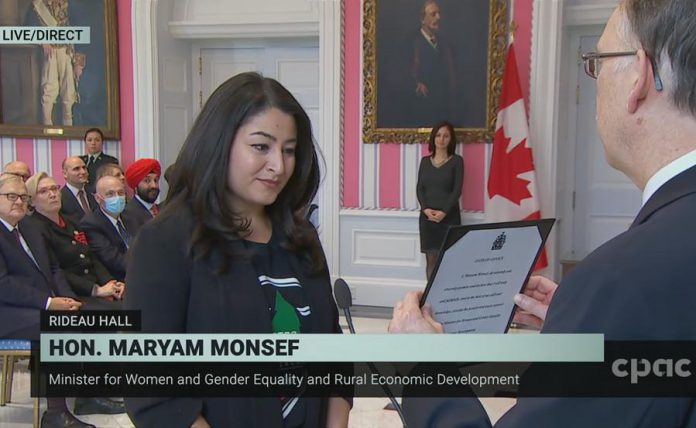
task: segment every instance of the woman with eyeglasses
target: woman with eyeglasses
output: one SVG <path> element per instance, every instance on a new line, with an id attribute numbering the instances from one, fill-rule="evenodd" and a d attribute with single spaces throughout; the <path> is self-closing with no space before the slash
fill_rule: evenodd
<path id="1" fill-rule="evenodd" d="M 94 255 L 89 246 L 84 232 L 80 230 L 73 222 L 60 214 L 61 204 L 60 187 L 55 180 L 44 172 L 39 172 L 28 179 L 26 183 L 28 195 L 32 198 L 30 203 L 34 210 L 31 219 L 40 229 L 49 247 L 53 251 L 66 278 L 73 291 L 80 297 L 98 297 L 103 299 L 89 299 L 101 308 L 118 309 L 121 305 L 114 302 L 121 299 L 125 290 L 125 284 L 114 279 L 108 271 Z"/>

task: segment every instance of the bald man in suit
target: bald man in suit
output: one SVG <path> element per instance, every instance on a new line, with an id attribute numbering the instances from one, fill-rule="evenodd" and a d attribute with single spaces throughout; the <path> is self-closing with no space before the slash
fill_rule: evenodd
<path id="1" fill-rule="evenodd" d="M 123 212 L 125 205 L 125 187 L 119 178 L 109 176 L 104 176 L 98 180 L 96 197 L 98 208 L 94 211 L 84 216 L 80 223 L 81 228 L 87 236 L 90 247 L 112 276 L 119 281 L 124 281 L 126 273 L 126 257 L 128 249 L 137 229 L 137 222 Z"/>

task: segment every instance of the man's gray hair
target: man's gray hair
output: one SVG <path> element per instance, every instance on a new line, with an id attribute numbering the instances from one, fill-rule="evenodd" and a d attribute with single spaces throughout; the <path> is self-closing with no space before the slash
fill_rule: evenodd
<path id="1" fill-rule="evenodd" d="M 0 174 L 0 191 L 5 185 L 6 184 L 15 181 L 24 185 L 24 182 L 21 177 L 18 176 L 13 174 L 7 173 L 4 173 Z"/>
<path id="2" fill-rule="evenodd" d="M 696 117 L 696 0 L 624 0 L 621 6 L 628 21 L 626 37 L 634 40 L 638 47 L 642 47 L 648 56 L 653 59 L 659 68 L 658 72 L 674 104 L 681 110 Z"/>

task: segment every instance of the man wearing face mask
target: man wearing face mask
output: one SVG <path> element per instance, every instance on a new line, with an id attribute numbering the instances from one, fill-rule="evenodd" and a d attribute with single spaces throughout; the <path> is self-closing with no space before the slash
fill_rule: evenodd
<path id="1" fill-rule="evenodd" d="M 125 186 L 118 178 L 110 176 L 104 176 L 97 181 L 95 198 L 100 208 L 85 215 L 80 222 L 80 226 L 87 236 L 90 246 L 97 256 L 113 277 L 119 281 L 124 281 L 126 272 L 126 254 L 134 236 L 133 231 L 137 229 L 137 225 L 127 214 L 123 213 L 126 203 L 126 197 Z"/>
<path id="2" fill-rule="evenodd" d="M 144 158 L 138 160 L 129 166 L 125 173 L 127 183 L 134 191 L 134 196 L 127 205 L 124 213 L 135 221 L 137 229 L 130 231 L 135 235 L 141 226 L 158 215 L 160 206 L 156 203 L 160 192 L 159 184 L 161 172 L 161 164 L 155 159 Z"/>

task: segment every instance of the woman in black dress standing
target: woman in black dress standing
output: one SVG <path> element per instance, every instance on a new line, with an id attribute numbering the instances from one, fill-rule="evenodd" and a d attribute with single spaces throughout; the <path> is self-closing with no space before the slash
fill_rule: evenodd
<path id="1" fill-rule="evenodd" d="M 439 122 L 432 130 L 428 141 L 430 154 L 421 159 L 418 176 L 417 187 L 417 195 L 421 208 L 419 223 L 421 250 L 426 256 L 426 276 L 430 279 L 439 251 L 447 230 L 449 226 L 461 224 L 459 202 L 462 192 L 463 174 L 464 170 L 462 157 L 454 153 L 456 145 L 456 139 L 453 126 L 448 122 Z"/>

